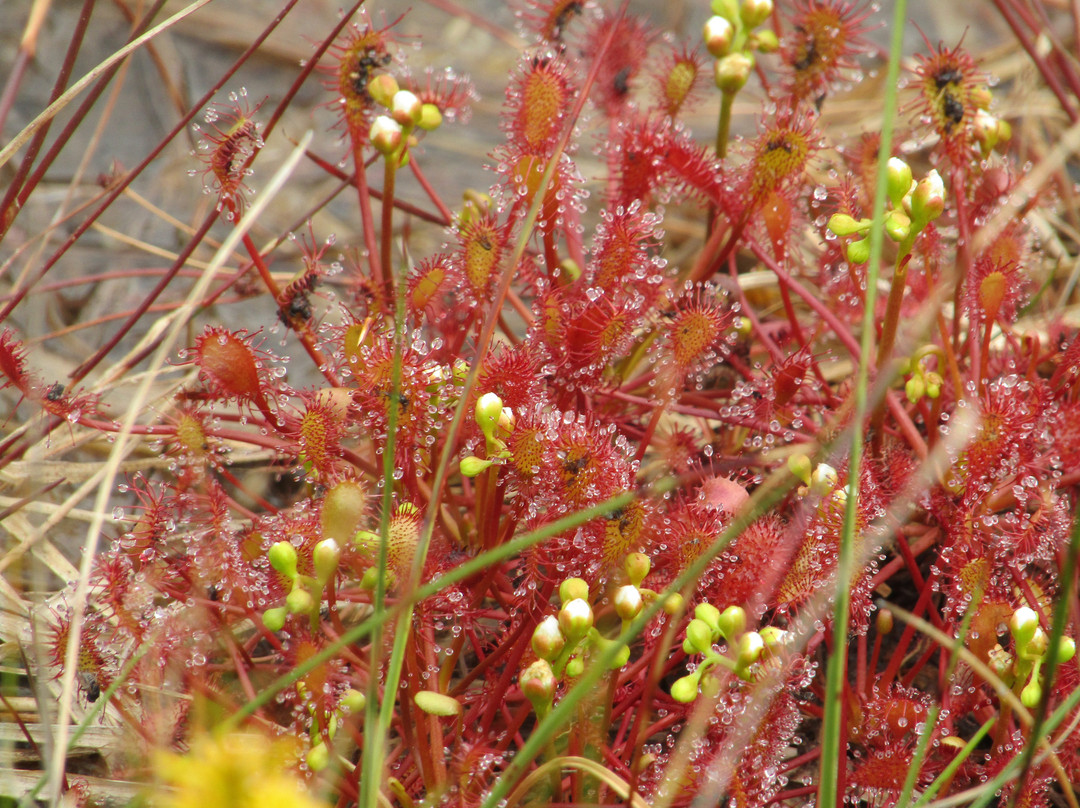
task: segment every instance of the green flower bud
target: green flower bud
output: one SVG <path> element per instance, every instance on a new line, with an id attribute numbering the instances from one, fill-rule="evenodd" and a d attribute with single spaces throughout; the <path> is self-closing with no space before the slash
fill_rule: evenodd
<path id="1" fill-rule="evenodd" d="M 460 715 L 463 709 L 461 703 L 453 697 L 434 691 L 423 690 L 418 692 L 414 696 L 414 702 L 424 712 L 430 715 L 449 717 Z"/>
<path id="2" fill-rule="evenodd" d="M 926 394 L 926 384 L 921 376 L 916 375 L 911 377 L 905 384 L 905 395 L 909 402 L 916 403 Z"/>
<path id="3" fill-rule="evenodd" d="M 316 579 L 320 586 L 324 586 L 335 574 L 339 566 L 341 551 L 337 542 L 331 538 L 318 542 L 313 549 L 313 562 Z"/>
<path id="4" fill-rule="evenodd" d="M 558 614 L 558 623 L 564 634 L 570 642 L 575 642 L 583 637 L 593 625 L 593 612 L 587 601 L 580 598 L 576 598 L 566 603 Z"/>
<path id="5" fill-rule="evenodd" d="M 440 127 L 443 120 L 443 116 L 437 105 L 430 103 L 423 103 L 422 110 L 417 126 L 424 131 L 432 131 Z"/>
<path id="6" fill-rule="evenodd" d="M 631 583 L 636 586 L 640 585 L 650 572 L 651 566 L 651 561 L 647 555 L 637 552 L 627 554 L 624 563 L 624 568 Z"/>
<path id="7" fill-rule="evenodd" d="M 835 468 L 828 464 L 824 463 L 820 463 L 815 468 L 811 480 L 810 486 L 813 493 L 819 496 L 823 496 L 836 488 L 839 482 L 839 478 L 838 473 Z"/>
<path id="8" fill-rule="evenodd" d="M 266 628 L 272 632 L 280 631 L 284 626 L 287 617 L 288 611 L 285 607 L 274 607 L 263 612 L 262 619 L 263 623 Z"/>
<path id="9" fill-rule="evenodd" d="M 945 202 L 945 189 L 943 181 L 936 169 L 932 169 L 923 180 L 918 183 L 911 196 L 911 218 L 913 223 L 920 228 L 927 223 L 940 217 L 944 210 Z"/>
<path id="10" fill-rule="evenodd" d="M 676 615 L 682 611 L 684 607 L 684 599 L 680 593 L 672 593 L 666 597 L 662 606 L 665 613 L 670 616 Z"/>
<path id="11" fill-rule="evenodd" d="M 415 94 L 406 90 L 400 90 L 393 96 L 390 108 L 393 119 L 403 127 L 411 128 L 417 125 L 421 118 L 423 110 L 423 104 Z"/>
<path id="12" fill-rule="evenodd" d="M 460 466 L 460 470 L 463 476 L 471 478 L 477 476 L 488 468 L 493 465 L 493 461 L 483 459 L 473 456 L 469 456 L 462 459 Z"/>
<path id="13" fill-rule="evenodd" d="M 731 605 L 724 610 L 720 615 L 718 621 L 718 628 L 723 637 L 730 642 L 740 635 L 745 631 L 746 623 L 746 615 L 745 610 L 740 607 L 735 605 Z"/>
<path id="14" fill-rule="evenodd" d="M 305 757 L 305 761 L 309 769 L 314 772 L 319 772 L 324 770 L 330 765 L 330 751 L 326 745 L 321 740 L 314 744 Z"/>
<path id="15" fill-rule="evenodd" d="M 995 644 L 988 654 L 988 661 L 990 669 L 1000 678 L 1011 684 L 1008 678 L 1012 672 L 1014 661 L 1013 655 L 1004 650 L 999 644 Z"/>
<path id="16" fill-rule="evenodd" d="M 811 459 L 805 454 L 801 454 L 790 455 L 787 460 L 787 467 L 790 472 L 805 485 L 809 486 L 811 482 L 812 464 Z"/>
<path id="17" fill-rule="evenodd" d="M 866 238 L 848 243 L 846 249 L 846 257 L 849 262 L 856 264 L 866 263 L 869 259 L 870 255 L 870 238 Z"/>
<path id="18" fill-rule="evenodd" d="M 522 692 L 529 700 L 537 712 L 551 705 L 557 690 L 557 681 L 551 666 L 548 661 L 541 659 L 528 666 L 519 676 L 519 686 Z"/>
<path id="19" fill-rule="evenodd" d="M 560 584 L 559 589 L 560 602 L 564 605 L 572 600 L 577 599 L 588 601 L 589 597 L 589 588 L 587 583 L 583 579 L 577 578 L 571 578 L 565 580 Z"/>
<path id="20" fill-rule="evenodd" d="M 1049 646 L 1049 638 L 1040 626 L 1035 631 L 1026 648 L 1026 652 L 1021 655 L 1030 659 L 1035 658 L 1042 658 L 1045 656 Z"/>
<path id="21" fill-rule="evenodd" d="M 1070 637 L 1066 636 L 1062 636 L 1057 647 L 1056 660 L 1057 664 L 1064 664 L 1070 661 L 1076 655 L 1076 645 L 1074 640 Z"/>
<path id="22" fill-rule="evenodd" d="M 911 230 L 911 221 L 907 214 L 898 210 L 894 210 L 889 213 L 885 220 L 884 226 L 886 234 L 895 242 L 901 242 L 909 237 Z"/>
<path id="23" fill-rule="evenodd" d="M 698 677 L 692 674 L 677 679 L 672 685 L 671 690 L 671 695 L 674 700 L 681 703 L 689 703 L 695 700 L 698 694 Z"/>
<path id="24" fill-rule="evenodd" d="M 643 600 L 639 589 L 633 585 L 624 585 L 617 590 L 613 598 L 614 607 L 616 612 L 623 621 L 632 620 L 642 610 Z"/>
<path id="25" fill-rule="evenodd" d="M 355 689 L 351 688 L 342 696 L 340 703 L 342 708 L 353 714 L 359 714 L 366 708 L 366 696 L 361 692 Z"/>
<path id="26" fill-rule="evenodd" d="M 758 52 L 766 54 L 774 53 L 778 50 L 780 45 L 779 40 L 775 32 L 770 29 L 764 29 L 754 33 L 751 38 L 751 42 L 753 46 Z"/>
<path id="27" fill-rule="evenodd" d="M 792 636 L 791 632 L 772 626 L 768 626 L 763 628 L 758 632 L 766 647 L 773 649 L 779 648 L 785 646 Z"/>
<path id="28" fill-rule="evenodd" d="M 766 21 L 771 15 L 773 11 L 773 4 L 772 0 L 743 0 L 740 10 L 740 16 L 745 26 L 749 29 L 754 28 Z"/>
<path id="29" fill-rule="evenodd" d="M 570 258 L 566 258 L 559 262 L 559 272 L 566 277 L 569 282 L 573 282 L 582 276 L 582 270 L 577 262 Z"/>
<path id="30" fill-rule="evenodd" d="M 495 437 L 494 432 L 502 412 L 503 406 L 501 398 L 492 391 L 481 396 L 477 401 L 475 411 L 476 420 L 487 441 L 491 442 Z"/>
<path id="31" fill-rule="evenodd" d="M 385 73 L 381 73 L 372 78 L 368 83 L 367 88 L 368 93 L 376 103 L 388 108 L 391 106 L 393 98 L 400 88 L 396 80 L 392 75 Z"/>
<path id="32" fill-rule="evenodd" d="M 310 614 L 316 606 L 314 599 L 311 594 L 305 587 L 295 587 L 286 598 L 286 607 L 291 614 Z"/>
<path id="33" fill-rule="evenodd" d="M 697 653 L 706 654 L 711 651 L 713 638 L 713 632 L 706 623 L 702 620 L 695 618 L 688 623 L 686 631 L 686 640 Z"/>
<path id="34" fill-rule="evenodd" d="M 760 634 L 754 631 L 750 631 L 741 635 L 738 642 L 737 669 L 746 669 L 758 661 L 761 657 L 765 648 L 765 644 Z"/>
<path id="35" fill-rule="evenodd" d="M 566 675 L 570 678 L 576 678 L 581 676 L 584 671 L 584 662 L 581 657 L 575 657 L 569 661 L 565 669 Z"/>
<path id="36" fill-rule="evenodd" d="M 878 634 L 890 634 L 894 626 L 894 616 L 890 609 L 881 609 L 877 614 L 875 618 L 875 629 Z"/>
<path id="37" fill-rule="evenodd" d="M 1009 624 L 1010 631 L 1019 650 L 1023 650 L 1034 636 L 1036 631 L 1039 627 L 1039 621 L 1037 613 L 1027 606 L 1022 606 L 1014 611 Z"/>
<path id="38" fill-rule="evenodd" d="M 532 647 L 537 656 L 541 659 L 549 661 L 554 661 L 562 651 L 565 645 L 565 638 L 560 628 L 558 619 L 550 615 L 540 622 L 534 630 L 531 641 Z"/>
<path id="39" fill-rule="evenodd" d="M 752 54 L 737 52 L 726 55 L 715 63 L 714 76 L 715 84 L 722 92 L 732 94 L 736 93 L 746 85 L 753 70 L 755 61 Z"/>
<path id="40" fill-rule="evenodd" d="M 841 213 L 835 213 L 830 218 L 827 225 L 828 230 L 838 236 L 849 236 L 864 233 L 869 229 L 872 224 L 870 219 L 863 219 L 857 220 L 853 217 L 847 214 Z"/>
<path id="41" fill-rule="evenodd" d="M 721 16 L 712 16 L 706 22 L 703 29 L 703 38 L 707 50 L 714 58 L 719 59 L 727 55 L 734 37 L 735 32 L 734 27 L 729 20 Z"/>
<path id="42" fill-rule="evenodd" d="M 289 580 L 295 579 L 297 572 L 297 556 L 296 549 L 287 541 L 280 541 L 271 546 L 268 552 L 268 556 L 271 566 L 278 572 Z"/>
<path id="43" fill-rule="evenodd" d="M 720 16 L 734 23 L 739 17 L 739 9 L 737 0 L 711 0 L 710 4 L 710 8 L 713 14 Z"/>
<path id="44" fill-rule="evenodd" d="M 373 146 L 381 155 L 388 156 L 394 154 L 401 148 L 404 142 L 404 134 L 401 125 L 395 120 L 388 116 L 378 116 L 372 124 L 369 134 L 369 138 Z"/>
<path id="45" fill-rule="evenodd" d="M 702 621 L 708 626 L 711 631 L 715 632 L 719 631 L 721 612 L 714 606 L 706 602 L 698 604 L 695 608 L 695 618 Z"/>
<path id="46" fill-rule="evenodd" d="M 904 197 L 910 192 L 913 180 L 912 171 L 909 165 L 902 159 L 895 157 L 889 159 L 887 166 L 887 188 L 888 194 L 894 208 L 902 210 Z"/>
<path id="47" fill-rule="evenodd" d="M 1020 699 L 1023 705 L 1029 709 L 1033 709 L 1037 707 L 1041 700 L 1043 691 L 1036 672 L 1031 678 L 1027 685 L 1023 688 L 1020 695 Z"/>
<path id="48" fill-rule="evenodd" d="M 378 581 L 378 570 L 374 567 L 369 567 L 362 575 L 360 583 L 360 588 L 365 591 L 373 591 L 376 589 Z"/>

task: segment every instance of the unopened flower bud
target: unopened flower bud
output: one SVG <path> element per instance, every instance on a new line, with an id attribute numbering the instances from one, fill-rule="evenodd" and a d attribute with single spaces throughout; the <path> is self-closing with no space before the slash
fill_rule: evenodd
<path id="1" fill-rule="evenodd" d="M 871 220 L 867 219 L 862 219 L 858 220 L 847 214 L 838 212 L 832 215 L 827 224 L 828 230 L 838 236 L 850 236 L 865 232 L 872 225 Z"/>
<path id="2" fill-rule="evenodd" d="M 1027 685 L 1022 690 L 1020 696 L 1021 703 L 1029 709 L 1033 709 L 1037 707 L 1042 698 L 1043 691 L 1036 672 L 1031 678 Z"/>
<path id="3" fill-rule="evenodd" d="M 706 21 L 703 31 L 703 38 L 707 50 L 714 58 L 719 59 L 727 55 L 734 36 L 734 27 L 730 21 L 721 16 L 713 16 Z"/>
<path id="4" fill-rule="evenodd" d="M 393 154 L 401 147 L 404 140 L 403 130 L 400 124 L 392 118 L 384 115 L 376 118 L 370 129 L 369 137 L 373 146 L 379 153 L 387 156 Z"/>
<path id="5" fill-rule="evenodd" d="M 315 602 L 311 594 L 303 587 L 297 587 L 290 592 L 286 599 L 286 607 L 291 614 L 310 614 L 316 606 Z"/>
<path id="6" fill-rule="evenodd" d="M 860 264 L 865 263 L 869 260 L 870 254 L 870 242 L 869 237 L 848 243 L 846 249 L 846 257 L 849 262 L 855 264 Z"/>
<path id="7" fill-rule="evenodd" d="M 766 21 L 773 12 L 773 4 L 772 0 L 743 0 L 740 9 L 740 16 L 745 26 L 749 29 L 754 28 Z"/>
<path id="8" fill-rule="evenodd" d="M 991 670 L 1000 678 L 1004 680 L 1012 671 L 1014 660 L 1012 654 L 1002 648 L 998 643 L 988 652 L 988 664 Z"/>
<path id="9" fill-rule="evenodd" d="M 738 0 L 710 0 L 710 8 L 713 14 L 725 18 L 733 23 L 739 16 Z"/>
<path id="10" fill-rule="evenodd" d="M 751 54 L 737 52 L 726 55 L 715 63 L 714 78 L 716 85 L 722 92 L 732 94 L 736 93 L 744 87 L 748 81 L 754 67 L 754 60 Z"/>
<path id="11" fill-rule="evenodd" d="M 911 190 L 913 179 L 911 167 L 905 161 L 897 157 L 891 157 L 887 165 L 887 192 L 894 208 L 900 210 L 903 206 L 903 199 Z"/>
<path id="12" fill-rule="evenodd" d="M 682 611 L 684 607 L 684 599 L 680 593 L 672 593 L 665 598 L 662 607 L 665 613 L 670 616 L 674 616 Z"/>
<path id="13" fill-rule="evenodd" d="M 694 613 L 696 618 L 702 621 L 713 631 L 720 631 L 720 621 L 721 613 L 714 605 L 704 602 L 697 605 Z"/>
<path id="14" fill-rule="evenodd" d="M 528 666 L 519 676 L 519 686 L 522 692 L 529 700 L 537 712 L 549 706 L 553 700 L 557 689 L 557 681 L 550 665 L 546 660 L 540 659 Z"/>
<path id="15" fill-rule="evenodd" d="M 681 703 L 688 703 L 694 701 L 698 694 L 698 677 L 692 674 L 680 678 L 673 683 L 671 689 L 671 695 L 674 700 Z"/>
<path id="16" fill-rule="evenodd" d="M 815 468 L 811 477 L 810 488 L 813 493 L 819 496 L 823 496 L 836 488 L 839 482 L 839 477 L 835 468 L 826 463 L 820 463 Z"/>
<path id="17" fill-rule="evenodd" d="M 1019 650 L 1025 648 L 1034 636 L 1036 631 L 1039 627 L 1039 621 L 1037 613 L 1027 606 L 1022 606 L 1014 611 L 1009 624 L 1010 631 Z"/>
<path id="18" fill-rule="evenodd" d="M 417 123 L 418 128 L 427 131 L 432 131 L 440 127 L 443 121 L 443 116 L 438 106 L 432 103 L 423 103 L 419 121 Z"/>
<path id="19" fill-rule="evenodd" d="M 909 402 L 916 403 L 925 395 L 926 386 L 922 376 L 916 375 L 910 378 L 905 384 L 905 395 Z"/>
<path id="20" fill-rule="evenodd" d="M 756 51 L 767 54 L 775 53 L 779 49 L 780 43 L 776 33 L 770 29 L 764 29 L 754 33 L 751 38 L 751 43 Z"/>
<path id="21" fill-rule="evenodd" d="M 1049 639 L 1040 626 L 1035 631 L 1031 639 L 1027 644 L 1026 652 L 1025 656 L 1029 658 L 1041 658 L 1045 656 L 1049 646 Z"/>
<path id="22" fill-rule="evenodd" d="M 460 715 L 462 711 L 462 704 L 456 699 L 450 696 L 436 691 L 423 690 L 417 692 L 414 696 L 414 702 L 422 711 L 430 715 L 445 717 Z"/>
<path id="23" fill-rule="evenodd" d="M 731 605 L 724 610 L 720 615 L 718 619 L 718 628 L 720 632 L 726 640 L 731 641 L 742 634 L 745 630 L 746 624 L 746 615 L 745 610 L 740 607 L 735 605 Z"/>
<path id="24" fill-rule="evenodd" d="M 809 486 L 811 481 L 812 465 L 811 459 L 805 454 L 800 453 L 788 456 L 787 463 L 788 470 L 805 485 Z"/>
<path id="25" fill-rule="evenodd" d="M 903 212 L 899 210 L 894 210 L 889 213 L 885 220 L 884 226 L 886 234 L 895 242 L 901 242 L 909 237 L 911 229 L 911 219 Z"/>
<path id="26" fill-rule="evenodd" d="M 274 607 L 263 612 L 262 619 L 263 623 L 266 628 L 272 632 L 280 631 L 284 626 L 287 617 L 288 611 L 285 607 Z"/>
<path id="27" fill-rule="evenodd" d="M 350 713 L 357 714 L 363 711 L 366 705 L 366 698 L 365 694 L 358 690 L 351 688 L 341 697 L 340 706 Z"/>
<path id="28" fill-rule="evenodd" d="M 702 620 L 695 618 L 688 623 L 686 630 L 686 640 L 696 653 L 706 654 L 711 650 L 713 633 L 709 626 Z"/>
<path id="29" fill-rule="evenodd" d="M 501 398 L 492 391 L 481 396 L 477 401 L 475 409 L 475 415 L 477 423 L 488 442 L 494 440 L 494 432 L 502 413 L 503 406 Z"/>
<path id="30" fill-rule="evenodd" d="M 474 456 L 463 458 L 460 464 L 460 470 L 463 476 L 472 478 L 480 474 L 493 464 L 493 461 L 479 458 Z"/>
<path id="31" fill-rule="evenodd" d="M 587 601 L 589 597 L 589 590 L 588 585 L 582 578 L 570 578 L 565 580 L 560 584 L 559 589 L 560 603 L 565 604 L 572 600 L 577 599 Z"/>
<path id="32" fill-rule="evenodd" d="M 316 579 L 322 587 L 330 580 L 337 571 L 341 555 L 340 545 L 333 539 L 326 539 L 317 543 L 313 550 L 313 563 Z"/>
<path id="33" fill-rule="evenodd" d="M 533 650 L 540 659 L 551 661 L 556 659 L 565 646 L 565 638 L 560 628 L 558 619 L 554 616 L 549 615 L 537 625 L 533 633 L 531 643 Z"/>
<path id="34" fill-rule="evenodd" d="M 624 621 L 631 620 L 640 612 L 643 605 L 643 600 L 639 589 L 633 585 L 624 585 L 617 590 L 613 598 L 614 607 L 617 614 Z"/>
<path id="35" fill-rule="evenodd" d="M 791 637 L 791 632 L 779 628 L 774 626 L 768 626 L 761 629 L 759 634 L 767 648 L 774 649 L 782 647 L 788 642 Z"/>
<path id="36" fill-rule="evenodd" d="M 584 671 L 584 661 L 579 655 L 569 661 L 565 669 L 566 675 L 571 678 L 576 678 L 582 675 Z"/>
<path id="37" fill-rule="evenodd" d="M 624 568 L 631 583 L 638 587 L 648 575 L 651 568 L 651 561 L 647 555 L 638 552 L 634 552 L 627 555 L 624 562 Z"/>
<path id="38" fill-rule="evenodd" d="M 936 169 L 932 169 L 923 180 L 918 183 L 911 197 L 911 221 L 920 227 L 938 218 L 944 210 L 945 202 L 945 189 L 943 181 Z"/>
<path id="39" fill-rule="evenodd" d="M 1066 636 L 1062 636 L 1057 647 L 1056 660 L 1057 664 L 1064 664 L 1070 661 L 1076 655 L 1076 645 L 1074 640 L 1070 637 Z"/>
<path id="40" fill-rule="evenodd" d="M 738 642 L 737 667 L 740 669 L 746 669 L 760 659 L 765 649 L 765 644 L 760 634 L 755 631 L 743 633 Z"/>
<path id="41" fill-rule="evenodd" d="M 588 602 L 580 598 L 576 598 L 566 603 L 558 614 L 558 623 L 563 632 L 569 640 L 576 641 L 582 638 L 593 625 L 593 612 Z"/>
<path id="42" fill-rule="evenodd" d="M 305 761 L 309 769 L 313 772 L 318 772 L 328 768 L 330 761 L 330 751 L 324 742 L 318 741 L 310 750 L 305 757 Z"/>
<path id="43" fill-rule="evenodd" d="M 390 108 L 393 119 L 404 127 L 413 127 L 420 121 L 423 110 L 423 104 L 415 94 L 406 90 L 401 90 L 394 94 Z"/>
<path id="44" fill-rule="evenodd" d="M 296 549 L 287 541 L 280 541 L 271 546 L 268 552 L 268 556 L 271 566 L 284 577 L 291 580 L 297 576 L 297 556 Z"/>
<path id="45" fill-rule="evenodd" d="M 367 88 L 368 94 L 380 105 L 388 108 L 391 107 L 394 96 L 399 92 L 399 86 L 396 80 L 392 75 L 385 73 L 381 73 L 372 78 L 368 83 Z"/>

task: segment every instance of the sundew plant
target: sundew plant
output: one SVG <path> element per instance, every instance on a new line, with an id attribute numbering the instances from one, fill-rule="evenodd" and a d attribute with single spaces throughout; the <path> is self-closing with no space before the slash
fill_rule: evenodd
<path id="1" fill-rule="evenodd" d="M 85 55 L 104 6 L 88 0 L 57 53 L 37 50 L 55 18 L 46 3 L 2 13 L 21 32 L 0 99 L 0 377 L 6 422 L 0 443 L 2 750 L 0 789 L 22 804 L 516 808 L 520 806 L 1078 806 L 1080 760 L 1076 503 L 1080 485 L 1080 350 L 1075 285 L 1080 260 L 1078 8 L 1040 0 L 993 0 L 951 40 L 901 0 L 882 8 L 861 0 L 697 0 L 671 15 L 634 16 L 623 2 L 526 0 L 492 10 L 444 0 L 410 12 L 391 3 L 334 10 L 294 0 L 238 18 L 216 4 L 114 3 L 114 48 L 89 63 Z M 139 154 L 112 145 L 113 115 L 139 72 L 159 97 L 157 142 Z M 229 53 L 189 87 L 170 42 L 226 31 Z M 500 67 L 471 79 L 454 59 L 462 27 L 483 34 Z M 283 50 L 278 27 L 300 14 L 307 24 L 285 72 L 254 69 Z M 47 75 L 47 102 L 30 107 L 26 88 Z"/>

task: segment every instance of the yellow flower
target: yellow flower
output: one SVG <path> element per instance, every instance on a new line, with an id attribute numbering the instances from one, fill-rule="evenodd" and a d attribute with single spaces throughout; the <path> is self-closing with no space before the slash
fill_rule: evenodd
<path id="1" fill-rule="evenodd" d="M 180 755 L 162 752 L 155 756 L 155 768 L 161 786 L 153 801 L 165 808 L 289 808 L 325 808 L 324 804 L 310 795 L 301 780 L 292 770 L 292 762 L 296 760 L 293 745 L 284 741 L 273 742 L 260 735 L 239 732 L 218 736 L 208 734 L 196 737 L 188 754 Z"/>

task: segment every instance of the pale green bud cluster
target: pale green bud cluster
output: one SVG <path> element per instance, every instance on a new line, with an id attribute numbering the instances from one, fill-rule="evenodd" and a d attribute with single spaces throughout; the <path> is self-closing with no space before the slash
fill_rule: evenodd
<path id="1" fill-rule="evenodd" d="M 779 49 L 779 41 L 774 31 L 770 29 L 755 30 L 771 17 L 773 10 L 773 0 L 713 0 L 711 7 L 713 14 L 705 23 L 702 34 L 706 49 L 714 59 L 714 79 L 717 87 L 726 94 L 733 95 L 744 87 L 753 71 L 755 64 L 755 52 L 772 53 Z"/>
<path id="2" fill-rule="evenodd" d="M 700 692 L 715 696 L 716 678 L 707 675 L 709 671 L 719 667 L 731 671 L 745 681 L 753 681 L 757 665 L 769 649 L 777 649 L 787 644 L 790 638 L 789 632 L 773 627 L 767 627 L 759 631 L 747 631 L 747 615 L 743 608 L 732 605 L 721 611 L 710 603 L 701 603 L 695 609 L 694 618 L 687 624 L 683 646 L 684 652 L 689 656 L 700 655 L 704 657 L 693 672 L 675 681 L 671 689 L 671 695 L 677 701 L 685 703 L 695 700 Z M 717 649 L 722 642 L 724 651 Z"/>
<path id="3" fill-rule="evenodd" d="M 413 92 L 401 89 L 393 76 L 384 73 L 374 76 L 369 82 L 367 88 L 368 93 L 374 101 L 387 109 L 388 114 L 377 116 L 369 132 L 369 138 L 374 148 L 388 159 L 393 158 L 403 165 L 408 160 L 408 148 L 417 141 L 413 134 L 417 130 L 431 131 L 439 127 L 442 122 L 442 113 L 435 104 L 422 102 Z"/>
<path id="4" fill-rule="evenodd" d="M 286 597 L 284 606 L 267 609 L 263 614 L 263 623 L 266 628 L 275 632 L 282 629 L 289 614 L 309 615 L 313 622 L 317 620 L 322 591 L 330 585 L 340 563 L 341 551 L 336 539 L 328 538 L 317 543 L 312 551 L 312 563 L 315 577 L 302 575 L 298 571 L 298 555 L 295 547 L 289 541 L 280 541 L 270 547 L 267 554 L 272 568 L 291 583 L 290 590 Z"/>
<path id="5" fill-rule="evenodd" d="M 810 458 L 805 454 L 799 453 L 788 457 L 787 464 L 788 470 L 804 484 L 798 488 L 798 493 L 802 496 L 810 494 L 820 497 L 830 494 L 839 485 L 839 475 L 836 469 L 827 463 L 820 463 L 814 466 Z"/>
<path id="6" fill-rule="evenodd" d="M 515 417 L 512 409 L 503 406 L 501 398 L 496 393 L 484 393 L 477 401 L 474 413 L 476 422 L 485 438 L 487 459 L 471 456 L 465 458 L 461 461 L 460 470 L 463 476 L 474 477 L 482 473 L 502 459 L 512 457 L 506 446 L 505 439 L 514 429 Z"/>
<path id="7" fill-rule="evenodd" d="M 945 203 L 945 186 L 936 169 L 930 171 L 923 179 L 916 183 L 909 165 L 902 158 L 893 157 L 888 161 L 886 179 L 888 199 L 891 205 L 884 218 L 883 229 L 887 237 L 900 246 L 901 255 L 909 253 L 916 237 L 931 222 L 943 214 Z M 866 218 L 857 219 L 845 213 L 836 213 L 830 219 L 827 226 L 832 233 L 843 238 L 860 237 L 845 244 L 845 256 L 851 264 L 865 263 L 870 257 L 870 232 L 873 227 L 873 220 Z"/>
<path id="8" fill-rule="evenodd" d="M 904 361 L 901 366 L 901 372 L 909 377 L 905 383 L 905 395 L 912 404 L 916 403 L 925 397 L 935 401 L 940 395 L 944 381 L 940 374 L 925 367 L 923 360 L 931 355 L 937 355 L 939 363 L 944 361 L 943 353 L 937 346 L 927 345 L 920 349 L 909 359 Z"/>
<path id="9" fill-rule="evenodd" d="M 1050 639 L 1040 625 L 1039 616 L 1034 610 L 1025 605 L 1014 610 L 1009 622 L 1009 630 L 1014 642 L 1015 652 L 1011 654 L 998 645 L 990 652 L 989 663 L 991 669 L 1020 696 L 1021 703 L 1029 709 L 1034 709 L 1043 698 L 1045 683 L 1041 668 L 1050 656 Z M 1076 643 L 1070 636 L 1062 636 L 1055 650 L 1055 664 L 1061 665 L 1072 660 L 1076 652 Z"/>

